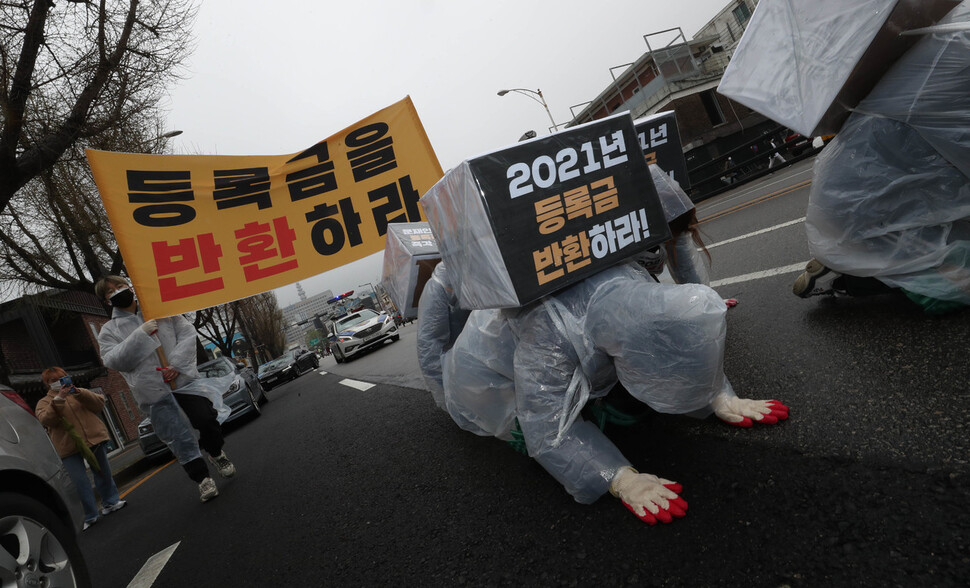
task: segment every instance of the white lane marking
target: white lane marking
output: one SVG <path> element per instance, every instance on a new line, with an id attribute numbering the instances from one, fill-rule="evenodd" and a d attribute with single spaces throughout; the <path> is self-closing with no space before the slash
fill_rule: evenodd
<path id="1" fill-rule="evenodd" d="M 325 371 L 318 371 L 317 373 L 320 375 L 326 375 L 329 373 Z"/>
<path id="2" fill-rule="evenodd" d="M 805 270 L 806 262 L 799 263 L 766 270 L 723 279 L 721 280 L 712 281 L 710 285 L 713 288 L 726 285 L 750 281 L 783 274 L 801 272 Z"/>
<path id="3" fill-rule="evenodd" d="M 342 384 L 363 391 L 369 390 L 370 388 L 374 387 L 374 384 L 358 381 L 349 379 L 345 379 L 339 382 Z"/>
<path id="4" fill-rule="evenodd" d="M 732 238 L 706 246 L 708 250 L 724 245 L 769 232 L 797 224 L 804 222 L 806 220 L 805 216 L 800 218 L 743 235 Z"/>
<path id="5" fill-rule="evenodd" d="M 128 588 L 150 588 L 181 542 L 178 542 L 165 549 L 149 558 L 143 566 L 128 585 Z"/>

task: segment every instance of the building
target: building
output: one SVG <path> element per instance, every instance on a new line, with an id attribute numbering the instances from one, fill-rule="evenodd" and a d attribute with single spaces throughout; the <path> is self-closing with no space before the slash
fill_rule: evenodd
<path id="1" fill-rule="evenodd" d="M 297 289 L 301 294 L 301 300 L 282 309 L 286 331 L 286 341 L 287 347 L 293 344 L 305 345 L 304 334 L 315 328 L 312 321 L 316 316 L 327 317 L 333 312 L 333 305 L 327 301 L 334 297 L 332 290 L 326 290 L 319 294 L 312 296 L 302 295 L 302 288 Z"/>
<path id="2" fill-rule="evenodd" d="M 77 385 L 104 394 L 107 399 L 102 416 L 111 435 L 109 453 L 123 449 L 127 444 L 138 443 L 137 427 L 143 417 L 123 377 L 116 371 L 105 368 L 100 358 L 97 336 L 103 324 L 109 320 L 108 310 L 95 295 L 81 292 L 51 290 L 0 304 L 0 350 L 12 386 L 33 409 L 47 391 L 41 381 L 41 373 L 48 367 L 59 366 L 65 369 Z"/>
<path id="3" fill-rule="evenodd" d="M 722 178 L 727 166 L 746 164 L 752 169 L 738 170 L 745 172 L 767 166 L 771 138 L 779 138 L 783 144 L 787 130 L 760 114 L 715 92 L 720 80 L 759 0 L 732 0 L 689 41 L 679 27 L 644 35 L 647 51 L 634 62 L 609 69 L 613 80 L 594 100 L 571 107 L 573 118 L 566 126 L 574 126 L 628 110 L 634 119 L 663 111 L 675 111 L 690 180 L 690 194 L 695 201 L 725 188 Z"/>

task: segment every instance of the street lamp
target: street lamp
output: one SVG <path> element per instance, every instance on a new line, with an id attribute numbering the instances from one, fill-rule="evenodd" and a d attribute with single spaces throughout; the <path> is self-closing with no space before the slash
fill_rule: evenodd
<path id="1" fill-rule="evenodd" d="M 374 295 L 380 307 L 383 312 L 387 313 L 387 311 L 380 296 L 377 292 L 373 285 L 369 282 L 365 282 L 364 284 L 358 285 L 358 288 L 365 286 L 365 285 L 370 287 L 374 293 Z"/>
<path id="2" fill-rule="evenodd" d="M 159 135 L 152 139 L 145 140 L 137 147 L 140 149 L 147 149 L 147 153 L 155 153 L 169 139 L 180 135 L 184 132 L 181 130 L 172 130 Z"/>
<path id="3" fill-rule="evenodd" d="M 510 92 L 514 92 L 522 94 L 541 104 L 545 109 L 550 119 L 552 126 L 550 132 L 554 131 L 558 128 L 545 101 L 540 89 L 534 91 L 529 89 L 521 88 L 514 88 L 510 89 L 504 89 L 497 92 L 498 96 L 504 96 Z"/>

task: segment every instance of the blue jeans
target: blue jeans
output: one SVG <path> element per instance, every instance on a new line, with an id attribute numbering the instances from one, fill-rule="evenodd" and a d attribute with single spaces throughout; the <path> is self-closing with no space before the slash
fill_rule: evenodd
<path id="1" fill-rule="evenodd" d="M 76 488 L 85 513 L 85 521 L 89 522 L 97 519 L 99 515 L 98 507 L 91 484 L 86 471 L 84 459 L 80 452 L 75 454 L 62 458 L 65 467 Z M 106 507 L 117 503 L 120 499 L 119 493 L 110 471 L 107 455 L 106 442 L 91 448 L 101 468 L 101 472 L 92 471 L 95 485 L 101 498 L 102 505 Z"/>

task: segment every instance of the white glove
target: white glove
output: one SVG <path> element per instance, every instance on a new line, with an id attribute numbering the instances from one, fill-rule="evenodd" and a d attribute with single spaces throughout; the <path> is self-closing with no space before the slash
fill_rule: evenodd
<path id="1" fill-rule="evenodd" d="M 152 335 L 157 332 L 157 323 L 155 319 L 150 319 L 143 323 L 139 328 L 149 335 Z"/>
<path id="2" fill-rule="evenodd" d="M 677 495 L 683 490 L 680 484 L 649 474 L 640 474 L 633 467 L 625 466 L 618 470 L 611 483 L 610 492 L 621 500 L 625 506 L 639 518 L 651 526 L 658 522 L 669 523 L 675 518 L 685 517 L 688 503 Z"/>
<path id="3" fill-rule="evenodd" d="M 744 399 L 723 394 L 716 397 L 712 403 L 715 414 L 723 421 L 734 426 L 745 427 L 752 427 L 754 421 L 764 424 L 776 424 L 780 421 L 788 419 L 789 407 L 775 400 L 762 400 Z"/>

